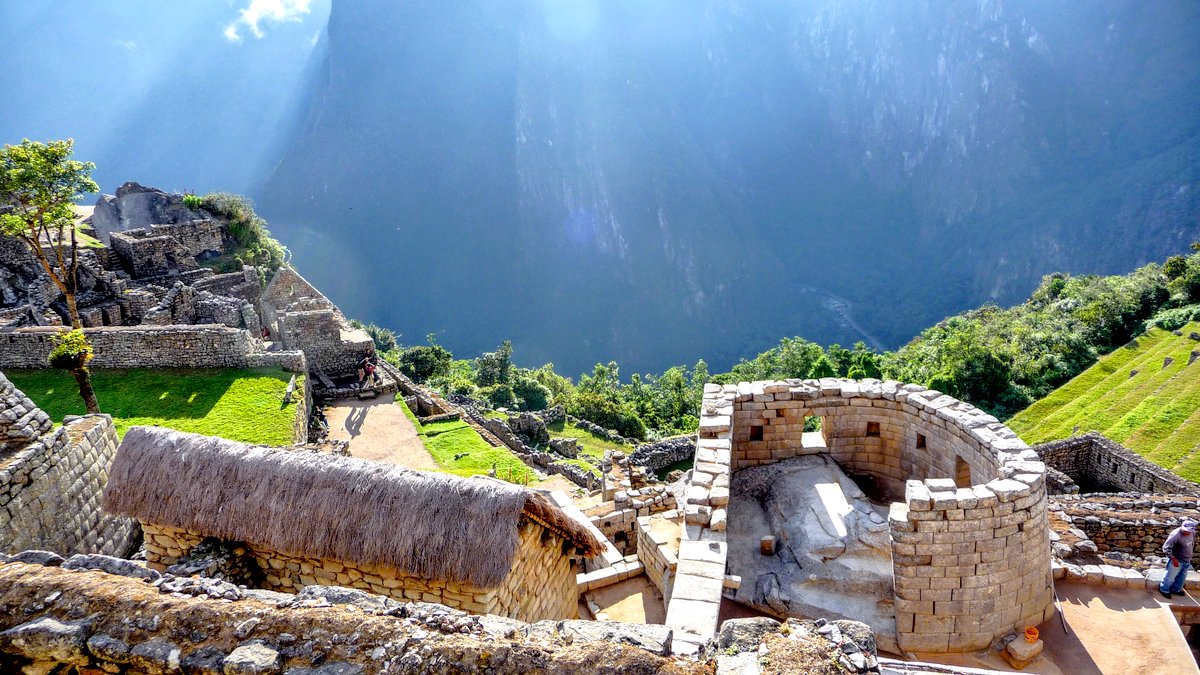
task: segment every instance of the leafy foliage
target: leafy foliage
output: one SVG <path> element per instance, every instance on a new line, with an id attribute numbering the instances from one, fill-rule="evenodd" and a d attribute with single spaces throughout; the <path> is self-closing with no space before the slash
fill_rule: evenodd
<path id="1" fill-rule="evenodd" d="M 86 365 L 94 356 L 93 348 L 83 331 L 78 329 L 51 336 L 51 340 L 54 345 L 49 355 L 49 362 L 52 367 L 69 370 L 86 367 Z"/>
<path id="2" fill-rule="evenodd" d="M 398 345 L 397 336 L 390 330 L 377 325 L 373 323 L 365 324 L 360 321 L 352 319 L 350 322 L 353 327 L 363 330 L 371 337 L 377 352 L 388 352 L 396 349 Z"/>
<path id="3" fill-rule="evenodd" d="M 77 288 L 78 234 L 75 227 L 73 205 L 82 195 L 96 192 L 99 188 L 90 176 L 95 164 L 70 159 L 73 153 L 73 139 L 42 143 L 25 139 L 18 145 L 7 145 L 0 149 L 0 236 L 17 238 L 24 243 L 65 298 L 73 328 L 82 327 L 75 301 Z"/>
<path id="4" fill-rule="evenodd" d="M 252 200 L 245 196 L 228 193 L 219 192 L 207 194 L 200 199 L 200 205 L 206 211 L 227 221 L 228 231 L 238 245 L 237 259 L 244 264 L 256 266 L 268 273 L 276 272 L 287 260 L 289 256 L 288 250 L 270 235 L 266 221 L 255 213 Z"/>

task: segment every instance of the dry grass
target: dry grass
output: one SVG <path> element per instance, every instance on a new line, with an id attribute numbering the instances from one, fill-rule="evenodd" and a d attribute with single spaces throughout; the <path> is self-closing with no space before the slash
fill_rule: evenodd
<path id="1" fill-rule="evenodd" d="M 183 433 L 159 428 L 133 427 L 126 434 L 111 469 L 103 507 L 108 511 L 151 523 L 182 528 L 226 539 L 247 541 L 286 553 L 365 564 L 387 565 L 420 577 L 462 582 L 485 588 L 499 584 L 508 575 L 518 541 L 517 524 L 523 514 L 552 527 L 588 550 L 598 550 L 599 543 L 537 493 L 497 481 L 460 478 L 345 457 L 248 446 L 223 439 Z"/>

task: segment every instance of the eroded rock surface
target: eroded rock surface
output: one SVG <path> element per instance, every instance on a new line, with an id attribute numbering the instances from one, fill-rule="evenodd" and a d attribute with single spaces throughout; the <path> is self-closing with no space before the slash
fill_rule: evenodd
<path id="1" fill-rule="evenodd" d="M 808 455 L 772 464 L 745 469 L 735 474 L 731 482 L 728 537 L 730 573 L 743 577 L 736 599 L 778 616 L 851 618 L 867 622 L 875 631 L 894 636 L 894 614 L 892 610 L 891 560 L 889 535 L 884 508 L 874 505 L 831 459 L 822 455 Z M 776 555 L 761 556 L 759 543 L 763 536 L 777 537 Z"/>

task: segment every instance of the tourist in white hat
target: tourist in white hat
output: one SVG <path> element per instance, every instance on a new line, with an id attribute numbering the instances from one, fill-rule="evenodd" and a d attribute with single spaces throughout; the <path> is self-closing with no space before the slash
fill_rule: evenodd
<path id="1" fill-rule="evenodd" d="M 1162 547 L 1163 552 L 1168 558 L 1162 582 L 1159 587 L 1160 594 L 1167 598 L 1177 595 L 1185 595 L 1183 590 L 1188 570 L 1192 559 L 1197 521 L 1192 519 L 1185 519 L 1179 527 L 1172 531 Z"/>

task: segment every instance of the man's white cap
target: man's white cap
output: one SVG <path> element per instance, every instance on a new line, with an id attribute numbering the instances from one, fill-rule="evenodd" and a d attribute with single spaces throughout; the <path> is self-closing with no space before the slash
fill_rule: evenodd
<path id="1" fill-rule="evenodd" d="M 1182 530 L 1189 532 L 1195 532 L 1197 525 L 1197 521 L 1190 519 L 1185 519 L 1182 523 Z"/>

